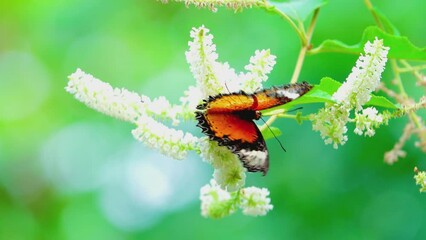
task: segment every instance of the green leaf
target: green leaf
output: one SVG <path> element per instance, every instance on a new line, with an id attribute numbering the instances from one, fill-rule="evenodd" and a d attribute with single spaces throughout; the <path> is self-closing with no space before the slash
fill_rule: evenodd
<path id="1" fill-rule="evenodd" d="M 371 99 L 364 105 L 380 107 L 391 109 L 398 109 L 398 107 L 394 104 L 391 102 L 386 98 L 382 96 L 377 96 L 372 94 L 371 97 Z"/>
<path id="2" fill-rule="evenodd" d="M 333 101 L 331 97 L 340 87 L 342 84 L 339 82 L 333 79 L 328 77 L 323 77 L 325 78 L 322 78 L 319 85 L 314 87 L 318 87 L 320 91 L 321 90 L 327 92 L 330 96 L 330 97 L 329 101 Z M 386 98 L 382 96 L 377 96 L 373 94 L 371 94 L 371 99 L 364 105 L 380 107 L 391 109 L 397 109 L 398 107 Z"/>
<path id="3" fill-rule="evenodd" d="M 334 102 L 332 95 L 340 86 L 342 84 L 328 77 L 321 79 L 321 80 L 319 85 L 315 85 L 310 91 L 301 97 L 294 100 L 286 104 L 262 111 L 262 115 L 272 115 L 282 111 L 283 110 L 287 110 L 293 108 L 298 105 L 303 104 L 313 103 L 317 103 Z"/>
<path id="4" fill-rule="evenodd" d="M 334 94 L 334 92 L 336 92 L 341 85 L 341 83 L 329 77 L 323 77 L 321 80 L 319 85 L 318 86 L 321 90 L 326 92 L 330 95 Z"/>
<path id="5" fill-rule="evenodd" d="M 316 9 L 324 5 L 329 1 L 327 0 L 291 0 L 284 2 L 270 1 L 270 3 L 282 12 L 287 15 L 291 18 L 299 22 L 301 22 L 305 21 L 308 16 Z"/>
<path id="6" fill-rule="evenodd" d="M 391 22 L 378 8 L 374 7 L 373 7 L 372 11 L 376 14 L 379 19 L 379 20 L 383 25 L 385 32 L 389 33 L 396 36 L 400 36 L 399 30 L 394 26 Z"/>
<path id="7" fill-rule="evenodd" d="M 325 40 L 317 47 L 308 51 L 308 54 L 315 54 L 329 52 L 347 53 L 352 54 L 357 54 L 361 53 L 362 49 L 359 44 L 353 45 L 348 45 L 338 40 L 334 40 L 328 39 L 326 40 Z"/>
<path id="8" fill-rule="evenodd" d="M 281 135 L 282 133 L 280 129 L 276 127 L 270 126 L 269 128 L 265 128 L 262 132 L 263 137 L 265 140 L 269 139 L 274 138 L 274 134 L 275 136 L 276 137 L 277 137 Z"/>
<path id="9" fill-rule="evenodd" d="M 292 101 L 289 103 L 284 105 L 285 109 L 288 109 L 300 104 L 313 103 L 334 102 L 333 98 L 332 100 L 332 95 L 340 86 L 342 84 L 328 77 L 326 77 L 321 79 L 320 84 L 315 86 L 307 93 L 301 97 L 297 99 Z"/>
<path id="10" fill-rule="evenodd" d="M 327 52 L 337 52 L 355 54 L 359 54 L 363 52 L 363 47 L 367 41 L 373 42 L 376 37 L 379 39 L 383 39 L 384 45 L 390 47 L 390 50 L 388 56 L 390 58 L 400 59 L 417 60 L 426 60 L 426 48 L 420 48 L 415 46 L 409 41 L 407 37 L 402 36 L 398 36 L 387 33 L 375 26 L 370 26 L 365 29 L 360 43 L 351 46 L 343 43 L 337 40 L 325 40 L 319 47 L 312 49 L 307 53 L 312 54 Z"/>

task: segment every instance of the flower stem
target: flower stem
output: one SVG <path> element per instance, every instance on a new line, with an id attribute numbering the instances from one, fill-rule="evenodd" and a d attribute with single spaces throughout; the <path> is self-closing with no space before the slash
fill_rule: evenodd
<path id="1" fill-rule="evenodd" d="M 275 12 L 281 16 L 288 21 L 298 34 L 301 41 L 302 45 L 293 74 L 292 78 L 290 83 L 296 83 L 299 77 L 307 51 L 312 47 L 310 43 L 316 23 L 318 16 L 320 8 L 315 9 L 306 35 L 304 30 L 303 25 L 299 28 L 288 16 L 280 11 L 275 7 L 271 5 L 266 1 L 262 1 L 259 5 L 269 11 Z M 296 115 L 295 117 L 288 117 L 293 115 L 281 114 L 277 114 L 271 116 L 260 128 L 261 131 L 265 129 L 270 125 L 279 117 L 292 118 L 296 119 Z M 308 117 L 303 117 L 302 120 L 308 120 Z"/>
<path id="2" fill-rule="evenodd" d="M 309 116 L 291 115 L 293 114 L 277 114 L 279 115 L 275 115 L 281 118 L 295 119 L 300 120 L 309 120 Z"/>
<path id="3" fill-rule="evenodd" d="M 405 100 L 407 97 L 407 95 L 404 87 L 401 80 L 400 76 L 400 72 L 398 70 L 399 68 L 397 64 L 395 59 L 391 59 L 390 64 L 391 62 L 392 69 L 394 73 L 394 81 L 403 97 Z"/>
<path id="4" fill-rule="evenodd" d="M 302 41 L 302 47 L 299 53 L 299 54 L 295 68 L 291 79 L 290 83 L 296 83 L 298 80 L 303 64 L 306 54 L 307 51 L 311 48 L 311 44 L 310 43 L 313 33 L 320 8 L 317 8 L 314 12 L 311 22 L 306 35 L 306 41 L 304 45 Z"/>
<path id="5" fill-rule="evenodd" d="M 374 9 L 374 8 L 370 0 L 364 0 L 365 3 L 369 11 L 370 11 L 373 16 L 376 23 L 380 29 L 385 30 L 381 22 L 379 17 Z"/>
<path id="6" fill-rule="evenodd" d="M 263 131 L 275 121 L 278 117 L 283 118 L 293 119 L 300 120 L 309 120 L 309 118 L 308 116 L 304 116 L 288 114 L 280 113 L 281 114 L 276 114 L 271 116 L 263 125 L 258 128 L 262 131 Z"/>
<path id="7" fill-rule="evenodd" d="M 408 95 L 407 95 L 404 87 L 401 80 L 400 73 L 398 70 L 399 69 L 395 59 L 392 59 L 391 62 L 392 69 L 394 73 L 394 79 L 395 83 L 397 86 L 404 101 L 405 102 L 409 102 Z M 419 119 L 419 118 L 414 111 L 410 111 L 408 114 L 410 120 L 416 127 L 416 128 L 420 129 L 423 127 L 421 122 Z"/>
<path id="8" fill-rule="evenodd" d="M 422 74 L 418 71 L 426 68 L 426 65 L 423 65 L 414 67 L 409 64 L 406 60 L 400 60 L 400 63 L 404 65 L 407 69 L 412 69 L 413 75 L 415 76 L 419 83 L 420 83 L 424 82 Z M 402 67 L 399 71 L 399 72 L 403 72 L 402 69 L 403 71 Z M 420 69 L 417 68 L 420 67 Z"/>
<path id="9" fill-rule="evenodd" d="M 295 22 L 291 20 L 291 19 L 288 15 L 284 13 L 274 6 L 268 3 L 270 2 L 266 1 L 260 1 L 258 4 L 259 7 L 263 8 L 267 11 L 277 14 L 287 21 L 290 25 L 296 32 L 299 37 L 300 41 L 301 41 L 302 45 L 306 45 L 307 41 L 307 38 L 303 31 L 301 31 L 295 23 Z"/>
<path id="10" fill-rule="evenodd" d="M 426 63 L 425 65 L 411 66 L 412 65 L 407 66 L 404 68 L 400 68 L 397 70 L 401 73 L 408 72 L 416 72 L 423 69 L 426 69 Z M 403 61 L 400 62 L 403 63 Z"/>

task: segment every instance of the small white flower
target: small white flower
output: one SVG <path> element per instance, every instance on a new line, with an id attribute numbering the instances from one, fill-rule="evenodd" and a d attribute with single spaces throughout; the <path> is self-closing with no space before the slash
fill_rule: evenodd
<path id="1" fill-rule="evenodd" d="M 255 55 L 250 58 L 250 64 L 246 65 L 245 69 L 250 72 L 245 73 L 241 73 L 238 77 L 240 82 L 242 82 L 241 90 L 246 91 L 244 92 L 251 93 L 263 88 L 262 87 L 262 83 L 268 79 L 267 75 L 271 72 L 276 62 L 275 59 L 277 58 L 271 54 L 269 49 L 267 50 L 260 50 L 262 51 L 256 50 Z"/>
<path id="2" fill-rule="evenodd" d="M 191 33 L 192 41 L 188 43 L 189 49 L 186 53 L 187 62 L 189 63 L 191 71 L 197 81 L 197 87 L 201 93 L 201 98 L 203 99 L 223 93 L 227 93 L 238 92 L 242 90 L 249 93 L 262 89 L 262 83 L 268 79 L 268 75 L 272 70 L 275 63 L 275 56 L 271 54 L 269 50 L 256 51 L 254 56 L 250 57 L 250 63 L 244 68 L 249 72 L 236 74 L 235 70 L 229 66 L 227 62 L 222 63 L 217 61 L 219 56 L 216 52 L 216 45 L 212 42 L 213 37 L 205 26 L 192 29 Z"/>
<path id="3" fill-rule="evenodd" d="M 424 171 L 418 171 L 414 177 L 415 181 L 416 181 L 416 185 L 419 185 L 420 187 L 420 192 L 426 192 L 426 172 Z"/>
<path id="4" fill-rule="evenodd" d="M 147 114 L 150 115 L 154 115 L 159 118 L 164 119 L 168 119 L 172 120 L 172 124 L 175 126 L 179 124 L 179 118 L 187 120 L 193 118 L 193 113 L 192 115 L 188 115 L 187 111 L 191 111 L 190 110 L 183 106 L 175 105 L 170 104 L 170 103 L 164 96 L 160 96 L 160 97 L 155 99 L 149 104 L 145 104 L 145 109 Z"/>
<path id="5" fill-rule="evenodd" d="M 249 187 L 241 190 L 240 203 L 240 207 L 245 215 L 258 216 L 262 216 L 267 214 L 267 212 L 273 209 L 273 205 L 270 204 L 269 191 L 264 188 Z"/>
<path id="6" fill-rule="evenodd" d="M 140 114 L 140 113 L 144 111 L 142 99 L 147 99 L 147 97 L 136 94 L 125 89 L 114 88 L 110 85 L 95 78 L 91 75 L 85 73 L 81 70 L 77 68 L 76 72 L 69 76 L 69 80 L 65 90 L 72 94 L 73 94 L 75 98 L 90 107 L 105 114 L 125 121 L 134 122 L 136 121 Z"/>
<path id="7" fill-rule="evenodd" d="M 208 137 L 204 137 L 200 139 L 199 144 L 200 154 L 203 159 L 209 163 L 215 168 L 220 168 L 224 167 L 228 165 L 233 165 L 236 159 L 237 161 L 238 159 L 237 155 L 233 154 L 228 148 L 223 146 L 219 146 L 217 142 L 215 141 L 211 141 Z"/>
<path id="8" fill-rule="evenodd" d="M 378 113 L 377 109 L 376 109 L 372 107 L 368 107 L 370 108 L 363 109 L 362 114 L 358 113 L 355 113 L 356 128 L 355 128 L 354 132 L 359 135 L 365 134 L 363 135 L 371 137 L 375 134 L 375 128 L 377 128 L 382 124 L 383 124 L 384 120 L 382 115 Z"/>
<path id="9" fill-rule="evenodd" d="M 203 137 L 205 138 L 200 139 L 199 144 L 200 154 L 203 159 L 211 164 L 215 169 L 213 176 L 217 183 L 224 189 L 231 191 L 235 191 L 242 187 L 245 183 L 246 174 L 245 173 L 245 169 L 242 165 L 241 161 L 238 159 L 237 155 L 232 153 L 228 148 L 223 146 L 219 146 L 216 141 L 210 141 L 207 137 Z"/>
<path id="10" fill-rule="evenodd" d="M 384 69 L 387 59 L 387 54 L 390 48 L 383 45 L 383 40 L 379 40 L 376 38 L 373 43 L 367 42 L 364 47 L 365 55 L 361 55 L 356 62 L 356 67 L 353 68 L 351 73 L 339 89 L 334 93 L 333 97 L 336 101 L 338 103 L 345 105 L 349 108 L 355 108 L 356 111 L 360 111 L 363 105 L 370 100 L 371 96 L 370 94 L 377 88 L 380 82 L 381 75 Z"/>
<path id="11" fill-rule="evenodd" d="M 176 130 L 168 127 L 158 122 L 152 118 L 147 116 L 140 116 L 137 122 L 137 128 L 132 131 L 133 136 L 137 139 L 145 144 L 150 147 L 158 150 L 165 155 L 172 157 L 176 159 L 185 159 L 188 150 L 194 150 L 198 142 L 198 138 L 189 133 L 184 133 L 180 130 Z"/>
<path id="12" fill-rule="evenodd" d="M 171 106 L 167 99 L 163 96 L 160 97 L 155 99 L 154 99 L 147 110 L 148 110 L 155 114 L 159 116 L 164 115 L 166 115 Z"/>
<path id="13" fill-rule="evenodd" d="M 344 145 L 348 139 L 347 134 L 346 136 L 347 130 L 346 123 L 348 122 L 349 116 L 349 110 L 342 106 L 334 104 L 326 103 L 324 108 L 320 109 L 318 113 L 310 115 L 310 119 L 312 122 L 312 126 L 314 131 L 319 131 L 321 136 L 325 141 L 325 144 L 329 144 L 333 143 L 333 148 L 337 149 L 339 144 Z"/>
<path id="14" fill-rule="evenodd" d="M 209 34 L 209 30 L 203 26 L 191 29 L 190 37 L 194 40 L 188 43 L 189 49 L 186 53 L 187 62 L 190 64 L 190 69 L 197 82 L 197 86 L 200 88 L 203 98 L 210 96 L 214 96 L 223 91 L 223 80 L 216 76 L 217 72 L 214 72 L 215 69 L 219 68 L 220 63 L 216 62 L 218 55 L 215 51 L 216 51 L 216 46 L 212 43 L 213 36 Z"/>
<path id="15" fill-rule="evenodd" d="M 209 184 L 205 185 L 200 189 L 201 211 L 202 216 L 206 217 L 219 218 L 226 216 L 234 212 L 236 209 L 231 197 L 230 193 L 220 188 L 220 186 L 212 179 Z"/>
<path id="16" fill-rule="evenodd" d="M 215 180 L 220 186 L 228 191 L 233 192 L 239 190 L 245 183 L 246 173 L 245 175 L 245 170 L 242 165 L 240 161 L 236 162 L 235 161 L 233 165 L 228 165 L 225 167 L 215 169 L 213 176 Z"/>
<path id="17" fill-rule="evenodd" d="M 244 8 L 250 8 L 258 3 L 258 0 L 173 0 L 171 1 L 178 2 L 184 2 L 186 6 L 193 5 L 199 8 L 207 8 L 212 11 L 215 12 L 217 11 L 217 7 L 224 6 L 228 8 L 235 9 L 233 10 L 238 11 Z M 168 0 L 158 0 L 164 3 L 168 3 L 170 1 Z"/>
<path id="18" fill-rule="evenodd" d="M 187 109 L 191 112 L 193 117 L 193 114 L 196 110 L 197 105 L 203 100 L 203 96 L 200 89 L 198 87 L 190 86 L 189 87 L 184 93 L 184 97 L 183 95 L 180 99 L 182 106 L 186 106 Z"/>

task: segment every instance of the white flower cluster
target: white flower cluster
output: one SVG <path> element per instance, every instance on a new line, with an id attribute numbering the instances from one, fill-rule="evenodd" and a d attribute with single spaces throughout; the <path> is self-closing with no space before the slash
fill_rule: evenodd
<path id="1" fill-rule="evenodd" d="M 415 181 L 416 181 L 416 185 L 419 185 L 420 187 L 420 192 L 426 192 L 426 172 L 424 171 L 418 171 L 414 177 Z"/>
<path id="2" fill-rule="evenodd" d="M 276 58 L 275 56 L 270 54 L 270 49 L 266 50 L 260 50 L 262 51 L 256 50 L 255 55 L 250 58 L 250 64 L 246 65 L 245 69 L 250 72 L 244 73 L 240 73 L 239 79 L 242 83 L 241 90 L 242 90 L 248 93 L 251 93 L 262 88 L 262 82 L 267 80 L 268 78 L 267 74 L 271 72 L 276 62 L 275 60 Z"/>
<path id="3" fill-rule="evenodd" d="M 220 186 L 212 179 L 210 183 L 202 187 L 200 191 L 201 209 L 202 214 L 204 217 L 219 218 L 232 214 L 238 208 L 242 209 L 243 214 L 253 216 L 263 216 L 267 214 L 267 212 L 273 209 L 273 205 L 270 204 L 269 191 L 264 188 L 249 187 L 241 189 L 237 192 L 230 193 L 220 188 Z"/>
<path id="4" fill-rule="evenodd" d="M 376 38 L 373 43 L 367 42 L 364 47 L 365 55 L 361 55 L 351 73 L 346 80 L 333 95 L 333 99 L 336 101 L 334 104 L 326 103 L 324 108 L 310 117 L 313 124 L 313 130 L 319 131 L 326 144 L 333 143 L 333 148 L 338 148 L 338 145 L 344 145 L 348 139 L 346 134 L 347 130 L 346 123 L 352 120 L 349 118 L 351 110 L 354 110 L 356 127 L 354 132 L 359 135 L 372 136 L 376 133 L 374 129 L 387 122 L 387 116 L 378 113 L 376 109 L 372 107 L 363 110 L 362 106 L 370 100 L 372 92 L 379 86 L 381 75 L 384 69 L 387 59 L 387 54 L 390 48 L 383 46 L 383 41 Z"/>
<path id="5" fill-rule="evenodd" d="M 137 94 L 124 89 L 114 88 L 109 84 L 101 81 L 95 78 L 92 75 L 84 73 L 81 69 L 77 69 L 75 73 L 70 74 L 68 84 L 65 89 L 70 93 L 74 95 L 75 98 L 88 106 L 104 114 L 126 121 L 135 122 L 143 111 L 143 99 L 148 98 Z"/>
<path id="6" fill-rule="evenodd" d="M 217 7 L 222 6 L 233 9 L 236 11 L 240 10 L 243 8 L 249 8 L 258 3 L 260 1 L 258 0 L 173 0 L 171 1 L 180 2 L 184 2 L 186 6 L 193 5 L 199 8 L 207 8 L 214 12 L 218 11 L 217 10 Z M 164 3 L 168 3 L 170 1 L 168 0 L 159 0 Z"/>
<path id="7" fill-rule="evenodd" d="M 232 200 L 230 193 L 226 191 L 221 189 L 219 185 L 212 179 L 209 184 L 204 186 L 200 189 L 201 211 L 202 216 L 206 217 L 217 218 L 221 218 L 231 214 L 236 210 L 235 204 Z"/>
<path id="8" fill-rule="evenodd" d="M 144 99 L 144 109 L 147 115 L 152 115 L 162 119 L 167 119 L 171 120 L 173 125 L 178 125 L 180 121 L 179 118 L 185 118 L 183 114 L 182 114 L 184 110 L 182 106 L 174 105 L 170 104 L 170 103 L 164 96 L 160 96 L 152 101 L 151 102 L 149 98 Z"/>
<path id="9" fill-rule="evenodd" d="M 78 70 L 70 76 L 66 90 L 75 96 L 75 98 L 93 109 L 113 117 L 136 124 L 137 128 L 132 131 L 134 137 L 138 140 L 170 157 L 177 159 L 182 159 L 186 157 L 188 151 L 196 148 L 199 139 L 188 133 L 183 133 L 182 131 L 170 128 L 155 119 L 154 117 L 158 118 L 171 120 L 174 125 L 179 123 L 178 118 L 185 118 L 185 113 L 189 111 L 181 106 L 172 106 L 163 96 L 152 101 L 146 96 L 136 94 L 125 89 L 114 88 L 110 85 L 95 78 L 91 75 Z"/>
<path id="10" fill-rule="evenodd" d="M 246 176 L 245 171 L 246 171 L 241 162 L 236 155 L 231 152 L 228 148 L 222 146 L 218 146 L 217 142 L 211 141 L 206 137 L 200 140 L 200 145 L 201 157 L 212 165 L 215 170 L 213 176 L 215 181 L 224 189 L 228 191 L 235 191 L 241 188 L 245 184 L 245 180 Z"/>
<path id="11" fill-rule="evenodd" d="M 377 128 L 384 123 L 384 119 L 382 114 L 378 114 L 378 110 L 372 107 L 367 108 L 362 110 L 362 114 L 359 113 L 355 113 L 355 117 L 356 127 L 354 131 L 356 134 L 360 135 L 365 134 L 363 135 L 367 136 L 371 137 L 375 135 L 375 128 Z"/>
<path id="12" fill-rule="evenodd" d="M 199 28 L 193 28 L 190 35 L 193 41 L 188 43 L 189 49 L 186 53 L 187 62 L 189 63 L 191 72 L 197 82 L 197 87 L 201 89 L 202 97 L 214 96 L 223 91 L 224 87 L 216 73 L 234 75 L 235 73 L 230 70 L 227 63 L 224 64 L 217 62 L 218 54 L 215 52 L 216 48 L 212 41 L 213 37 L 211 34 L 208 34 L 209 30 L 203 26 Z"/>
<path id="13" fill-rule="evenodd" d="M 270 54 L 270 50 L 257 50 L 254 56 L 250 58 L 250 62 L 245 68 L 249 72 L 237 74 L 235 70 L 230 67 L 228 63 L 217 62 L 218 56 L 216 52 L 216 47 L 212 40 L 213 36 L 209 33 L 209 29 L 203 26 L 191 29 L 191 37 L 194 39 L 189 43 L 189 49 L 186 53 L 187 62 L 189 63 L 191 71 L 197 81 L 197 86 L 200 90 L 202 99 L 210 96 L 214 96 L 221 93 L 237 92 L 243 90 L 249 93 L 258 90 L 262 88 L 262 83 L 268 79 L 267 74 L 269 74 L 275 64 L 275 56 Z M 200 99 L 192 99 L 198 103 Z"/>
<path id="14" fill-rule="evenodd" d="M 180 101 L 182 104 L 186 109 L 190 110 L 190 114 L 189 112 L 188 115 L 191 114 L 192 119 L 194 115 L 194 112 L 197 106 L 203 98 L 200 88 L 192 86 L 188 86 L 190 87 L 184 92 L 184 97 L 183 95 L 180 99 Z"/>
<path id="15" fill-rule="evenodd" d="M 189 133 L 183 133 L 183 131 L 170 128 L 148 116 L 143 115 L 138 118 L 137 124 L 137 128 L 132 131 L 133 136 L 138 140 L 144 143 L 148 146 L 155 149 L 159 150 L 163 154 L 170 157 L 181 160 L 185 158 L 189 150 L 194 150 L 199 140 L 198 138 Z"/>
<path id="16" fill-rule="evenodd" d="M 266 215 L 267 212 L 273 209 L 273 205 L 270 204 L 269 191 L 265 188 L 248 187 L 241 190 L 241 200 L 240 208 L 242 208 L 245 215 L 257 216 L 261 216 Z"/>
<path id="17" fill-rule="evenodd" d="M 325 144 L 333 144 L 334 149 L 337 149 L 339 144 L 341 145 L 345 144 L 348 139 L 346 135 L 347 131 L 346 123 L 348 122 L 349 116 L 349 110 L 334 104 L 326 103 L 324 108 L 320 109 L 317 113 L 310 116 L 310 120 L 312 121 L 313 130 L 319 131 L 322 138 L 325 142 Z"/>
<path id="18" fill-rule="evenodd" d="M 385 65 L 387 61 L 387 55 L 390 48 L 383 45 L 383 40 L 379 40 L 376 38 L 373 43 L 367 41 L 364 47 L 365 55 L 361 55 L 358 59 L 355 66 L 350 74 L 340 88 L 334 93 L 333 97 L 337 103 L 345 105 L 348 108 L 355 108 L 356 112 L 362 110 L 362 106 L 370 100 L 371 94 L 380 84 L 381 75 L 384 70 Z"/>

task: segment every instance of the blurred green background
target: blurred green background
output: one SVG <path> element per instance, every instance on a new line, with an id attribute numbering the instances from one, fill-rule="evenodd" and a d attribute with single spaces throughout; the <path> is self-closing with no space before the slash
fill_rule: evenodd
<path id="1" fill-rule="evenodd" d="M 251 218 L 238 213 L 221 220 L 204 219 L 200 214 L 199 189 L 211 179 L 212 168 L 193 153 L 186 161 L 171 160 L 148 149 L 132 138 L 130 124 L 113 119 L 89 109 L 64 91 L 68 76 L 79 68 L 117 87 L 122 87 L 154 97 L 162 95 L 176 102 L 188 85 L 194 83 L 185 58 L 190 28 L 204 25 L 212 31 L 220 58 L 241 72 L 256 49 L 270 49 L 277 57 L 277 63 L 266 85 L 271 86 L 289 82 L 300 46 L 294 31 L 278 17 L 255 8 L 238 13 L 221 8 L 217 13 L 173 3 L 165 5 L 153 0 L 133 0 L 111 1 L 91 0 L 0 1 L 0 239 L 285 239 L 426 239 L 426 194 L 419 194 L 413 179 L 413 166 L 426 169 L 426 155 L 413 146 L 415 139 L 411 138 L 405 148 L 408 156 L 392 166 L 383 163 L 384 152 L 390 150 L 401 134 L 406 119 L 392 120 L 389 126 L 380 128 L 374 138 L 365 138 L 349 134 L 349 142 L 338 150 L 325 146 L 318 133 L 312 131 L 309 122 L 299 125 L 289 119 L 276 122 L 283 132 L 280 138 L 288 151 L 283 153 L 275 139 L 267 141 L 271 157 L 271 168 L 268 175 L 248 174 L 247 184 L 269 188 L 274 208 L 266 217 Z M 349 44 L 357 44 L 365 27 L 374 24 L 373 19 L 361 1 L 332 1 L 321 10 L 313 40 L 314 45 L 328 38 L 339 39 Z M 426 2 L 422 0 L 398 1 L 373 1 L 416 46 L 426 46 Z M 300 79 L 316 83 L 325 75 L 343 82 L 358 57 L 333 53 L 307 57 Z M 412 76 L 404 75 L 408 91 L 417 99 L 423 92 L 416 88 Z M 196 133 L 200 132 L 192 121 L 185 127 Z M 388 69 L 383 77 L 388 83 L 392 76 Z"/>

